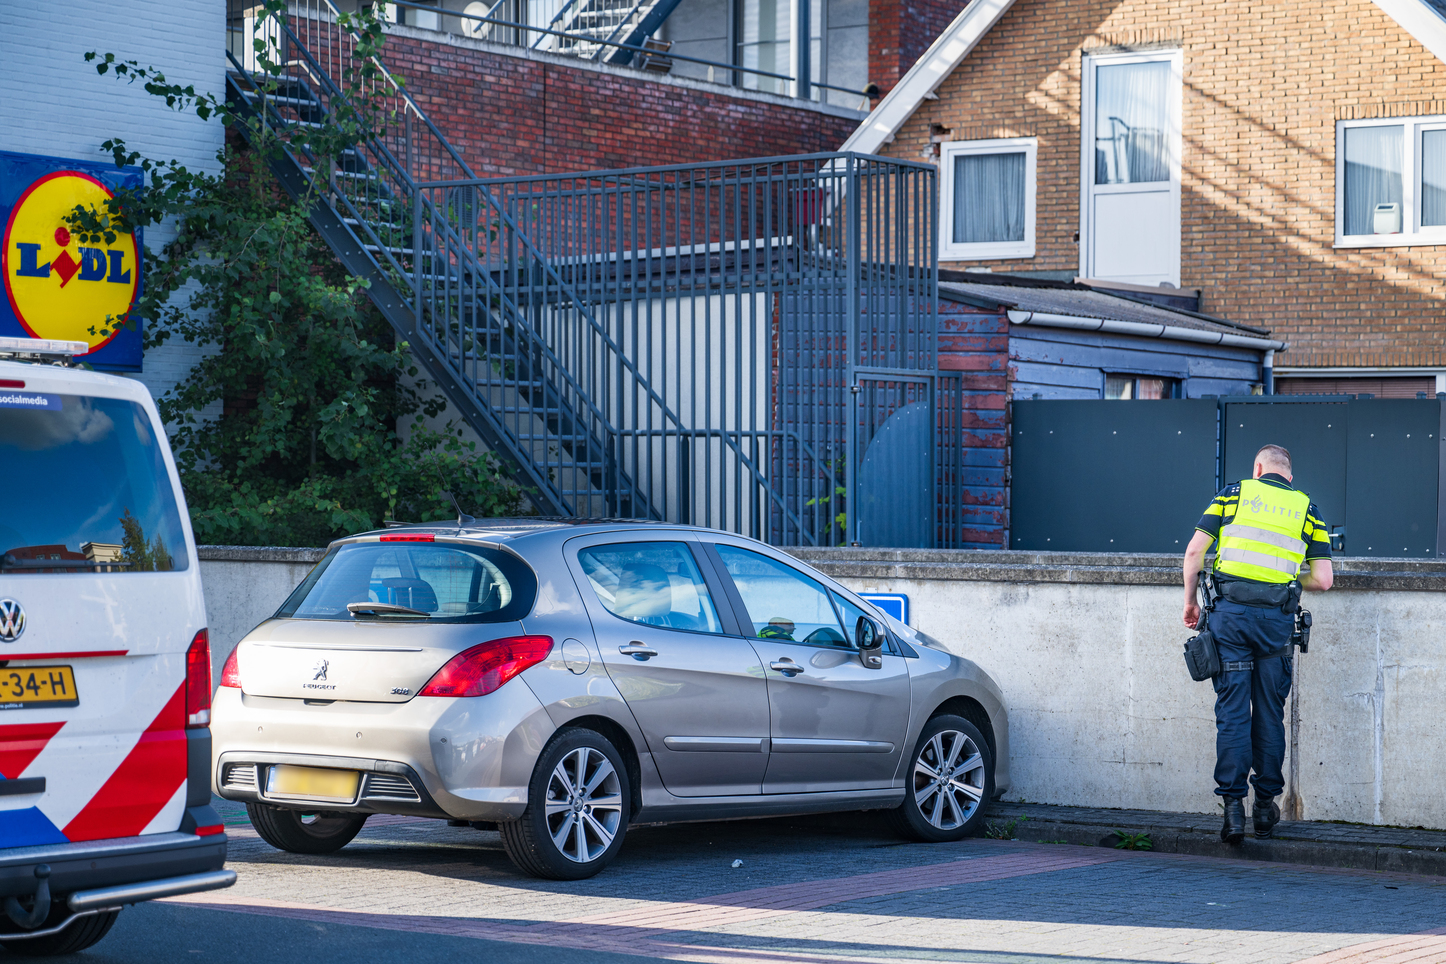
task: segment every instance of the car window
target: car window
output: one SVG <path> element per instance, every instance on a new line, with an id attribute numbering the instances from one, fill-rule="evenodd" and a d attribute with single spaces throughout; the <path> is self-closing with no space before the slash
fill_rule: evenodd
<path id="1" fill-rule="evenodd" d="M 858 618 L 869 615 L 859 607 L 838 593 L 830 591 L 831 596 L 838 606 L 843 619 L 843 624 L 846 637 L 853 648 L 857 648 L 856 630 Z M 875 619 L 870 615 L 870 619 Z"/>
<path id="2" fill-rule="evenodd" d="M 579 561 L 602 605 L 614 615 L 631 622 L 664 628 L 721 634 L 721 624 L 705 583 L 688 546 L 677 542 L 643 542 L 597 546 L 579 550 Z"/>
<path id="3" fill-rule="evenodd" d="M 276 614 L 280 617 L 335 619 L 375 618 L 374 614 L 355 615 L 347 609 L 348 603 L 365 602 L 383 603 L 418 610 L 435 619 L 468 622 L 497 622 L 518 620 L 530 611 L 536 595 L 536 578 L 527 565 L 511 554 L 485 547 L 436 543 L 349 543 L 330 552 Z"/>
<path id="4" fill-rule="evenodd" d="M 0 499 L 0 571 L 7 575 L 24 573 L 149 572 L 185 570 L 189 563 L 179 508 L 164 460 L 163 441 L 156 436 L 145 408 L 129 400 L 0 389 L 0 461 L 5 479 L 14 486 L 11 498 Z"/>
<path id="5" fill-rule="evenodd" d="M 826 589 L 817 582 L 791 567 L 758 553 L 726 545 L 717 545 L 717 550 L 745 605 L 755 638 L 785 640 L 830 647 L 851 648 L 851 644 L 843 632 Z"/>

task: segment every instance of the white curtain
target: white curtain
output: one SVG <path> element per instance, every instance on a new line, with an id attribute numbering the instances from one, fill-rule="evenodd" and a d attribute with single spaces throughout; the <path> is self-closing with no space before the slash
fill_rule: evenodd
<path id="1" fill-rule="evenodd" d="M 1344 131 L 1345 149 L 1345 235 L 1367 235 L 1375 233 L 1374 210 L 1378 204 L 1387 203 L 1401 204 L 1403 200 L 1403 153 L 1404 127 L 1392 125 L 1348 128 Z"/>
<path id="2" fill-rule="evenodd" d="M 1025 192 L 1026 154 L 1012 153 L 959 155 L 954 158 L 953 183 L 953 243 L 961 243 L 1023 241 L 1025 236 Z"/>
<path id="3" fill-rule="evenodd" d="M 1095 72 L 1096 184 L 1105 184 L 1167 181 L 1170 177 L 1169 151 L 1171 63 L 1161 62 L 1102 65 Z"/>
<path id="4" fill-rule="evenodd" d="M 785 75 L 792 75 L 791 52 L 791 0 L 742 0 L 736 63 L 740 66 Z M 788 82 L 779 79 L 745 73 L 740 75 L 743 88 L 776 93 L 788 93 Z"/>
<path id="5" fill-rule="evenodd" d="M 1423 131 L 1421 152 L 1422 214 L 1421 226 L 1437 226 L 1446 225 L 1446 130 Z"/>

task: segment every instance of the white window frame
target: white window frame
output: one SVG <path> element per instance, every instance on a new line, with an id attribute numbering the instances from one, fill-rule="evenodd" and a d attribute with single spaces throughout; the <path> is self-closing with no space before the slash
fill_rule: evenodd
<path id="1" fill-rule="evenodd" d="M 940 261 L 953 261 L 1030 258 L 1035 256 L 1037 137 L 1023 137 L 943 142 L 940 153 L 941 181 L 940 243 L 939 256 Z M 1020 241 L 954 243 L 952 239 L 953 213 L 954 159 L 960 156 L 1000 154 L 1022 152 L 1025 156 L 1024 240 Z"/>
<path id="2" fill-rule="evenodd" d="M 1091 192 L 1094 188 L 1096 129 L 1095 119 L 1097 67 L 1122 64 L 1166 62 L 1170 64 L 1172 77 L 1170 126 L 1168 141 L 1171 154 L 1169 189 L 1171 207 L 1177 214 L 1172 264 L 1174 268 L 1170 281 L 1176 288 L 1180 287 L 1181 237 L 1184 228 L 1182 205 L 1183 139 L 1183 50 L 1178 48 L 1111 53 L 1087 53 L 1082 58 L 1079 206 L 1079 271 L 1082 277 L 1096 277 L 1092 250 L 1093 208 Z M 1128 193 L 1140 191 L 1138 184 L 1098 185 L 1101 193 Z"/>
<path id="3" fill-rule="evenodd" d="M 1336 122 L 1335 201 L 1335 248 L 1370 248 L 1446 244 L 1446 225 L 1420 226 L 1422 190 L 1421 181 L 1422 133 L 1434 130 L 1446 130 L 1446 115 L 1424 115 L 1420 116 L 1341 121 Z M 1402 216 L 1402 233 L 1389 235 L 1344 235 L 1345 207 L 1345 157 L 1344 142 L 1346 129 L 1367 127 L 1403 127 Z"/>

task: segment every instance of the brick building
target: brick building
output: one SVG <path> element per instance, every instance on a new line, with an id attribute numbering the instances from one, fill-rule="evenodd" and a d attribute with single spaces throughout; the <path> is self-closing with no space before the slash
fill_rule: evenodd
<path id="1" fill-rule="evenodd" d="M 951 25 L 850 139 L 847 148 L 910 158 L 934 158 L 941 166 L 941 267 L 1113 285 L 1131 296 L 1165 301 L 1274 333 L 1291 347 L 1274 360 L 1279 392 L 1362 392 L 1393 396 L 1446 390 L 1446 325 L 1442 325 L 1446 224 L 1446 18 L 1427 0 L 1334 0 L 1310 4 L 1135 0 L 1071 3 L 1054 0 L 978 0 Z"/>

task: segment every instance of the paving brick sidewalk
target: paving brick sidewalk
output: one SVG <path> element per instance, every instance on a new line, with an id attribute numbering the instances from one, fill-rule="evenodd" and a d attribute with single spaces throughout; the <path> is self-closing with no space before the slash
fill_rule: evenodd
<path id="1" fill-rule="evenodd" d="M 1257 841 L 1250 832 L 1242 846 L 1228 846 L 1219 841 L 1221 815 L 1087 808 L 1036 804 L 996 803 L 988 811 L 987 820 L 1001 828 L 1012 825 L 1016 839 L 1092 845 L 1113 837 L 1113 831 L 1148 834 L 1154 852 L 1187 854 L 1446 876 L 1446 832 L 1418 829 L 1304 821 L 1281 821 L 1271 841 Z"/>
<path id="2" fill-rule="evenodd" d="M 617 863 L 593 880 L 567 883 L 531 880 L 516 873 L 502 853 L 497 835 L 425 820 L 374 820 L 343 852 L 320 858 L 280 853 L 233 823 L 231 866 L 241 875 L 235 889 L 179 899 L 172 905 L 339 925 L 714 964 L 946 961 L 955 964 L 1164 964 L 1353 964 L 1446 962 L 1446 878 L 986 839 L 934 846 L 902 843 L 885 835 L 876 814 L 843 815 L 634 829 Z M 226 806 L 227 821 L 246 819 L 238 807 Z"/>

